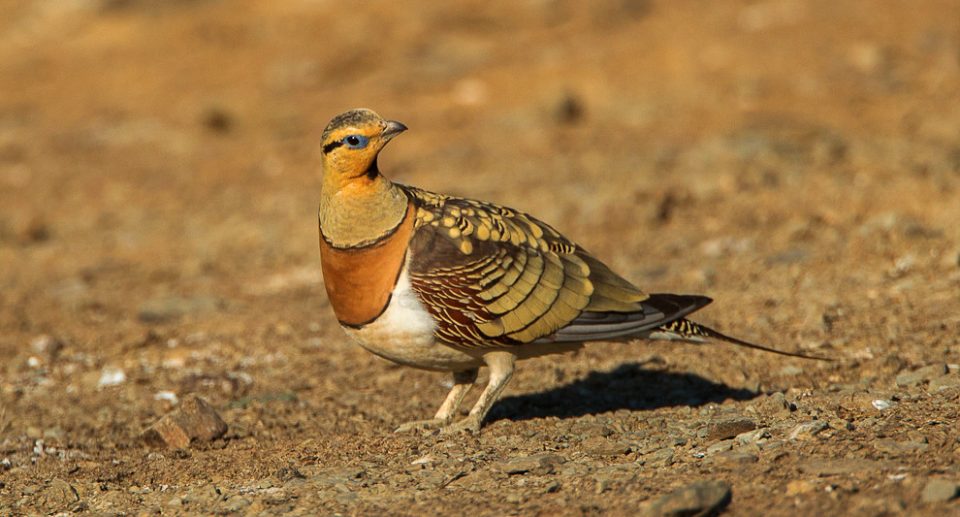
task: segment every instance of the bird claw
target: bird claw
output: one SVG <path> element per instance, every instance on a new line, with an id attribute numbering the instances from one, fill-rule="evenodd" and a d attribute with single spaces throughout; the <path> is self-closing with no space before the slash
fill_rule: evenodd
<path id="1" fill-rule="evenodd" d="M 395 429 L 394 433 L 404 433 L 418 431 L 424 431 L 440 429 L 450 422 L 449 420 L 437 419 L 430 419 L 426 420 L 420 420 L 405 422 Z"/>
<path id="2" fill-rule="evenodd" d="M 451 435 L 467 433 L 468 434 L 475 435 L 479 434 L 481 426 L 481 420 L 474 415 L 470 415 L 465 418 L 455 423 L 446 426 L 441 429 L 441 435 Z"/>

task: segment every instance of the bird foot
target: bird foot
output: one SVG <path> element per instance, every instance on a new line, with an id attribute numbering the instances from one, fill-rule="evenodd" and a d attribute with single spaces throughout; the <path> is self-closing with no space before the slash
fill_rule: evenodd
<path id="1" fill-rule="evenodd" d="M 420 420 L 405 422 L 395 429 L 394 433 L 403 433 L 419 431 L 424 431 L 440 429 L 449 423 L 449 419 L 446 420 L 442 419 L 429 419 L 427 420 Z"/>
<path id="2" fill-rule="evenodd" d="M 463 419 L 454 423 L 441 428 L 441 435 L 452 435 L 466 433 L 473 435 L 479 434 L 482 422 L 478 416 L 474 415 L 469 415 Z"/>

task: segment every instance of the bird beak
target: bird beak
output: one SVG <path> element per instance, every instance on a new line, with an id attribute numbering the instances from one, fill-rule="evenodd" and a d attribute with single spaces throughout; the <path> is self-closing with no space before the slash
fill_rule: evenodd
<path id="1" fill-rule="evenodd" d="M 408 129 L 405 125 L 399 122 L 390 120 L 386 121 L 386 125 L 384 129 L 381 134 L 381 137 L 386 141 L 388 141 L 397 135 Z"/>

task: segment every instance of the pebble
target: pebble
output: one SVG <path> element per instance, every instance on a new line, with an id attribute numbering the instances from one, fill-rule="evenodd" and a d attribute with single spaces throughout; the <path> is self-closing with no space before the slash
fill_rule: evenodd
<path id="1" fill-rule="evenodd" d="M 718 513 L 732 501 L 732 492 L 730 484 L 722 481 L 710 480 L 702 480 L 693 483 L 662 496 L 653 502 L 646 508 L 645 515 L 654 516 L 675 516 L 714 515 Z"/>
<path id="2" fill-rule="evenodd" d="M 732 450 L 734 440 L 729 439 L 714 443 L 708 447 L 706 452 L 708 456 L 714 455 L 719 453 L 728 451 Z"/>
<path id="3" fill-rule="evenodd" d="M 227 430 L 227 425 L 213 408 L 201 398 L 194 395 L 187 395 L 180 407 L 164 416 L 144 432 L 141 437 L 148 445 L 157 446 L 166 446 L 171 448 L 180 449 L 188 447 L 193 440 L 211 441 L 224 435 Z"/>
<path id="4" fill-rule="evenodd" d="M 118 368 L 109 367 L 103 369 L 97 384 L 98 389 L 117 385 L 124 383 L 126 380 L 126 374 L 122 369 Z"/>
<path id="5" fill-rule="evenodd" d="M 674 456 L 675 454 L 673 448 L 663 448 L 653 453 L 645 459 L 645 462 L 653 466 L 671 466 L 674 462 Z"/>
<path id="6" fill-rule="evenodd" d="M 30 347 L 35 354 L 46 355 L 54 359 L 64 347 L 64 343 L 50 335 L 46 334 L 43 334 L 31 340 Z"/>
<path id="7" fill-rule="evenodd" d="M 243 511 L 246 507 L 250 506 L 251 502 L 250 500 L 239 496 L 235 496 L 230 498 L 222 504 L 222 509 L 229 513 L 239 513 Z"/>
<path id="8" fill-rule="evenodd" d="M 889 409 L 895 405 L 895 403 L 889 400 L 883 399 L 876 399 L 871 402 L 872 406 L 878 410 L 883 411 Z"/>
<path id="9" fill-rule="evenodd" d="M 71 505 L 79 501 L 79 497 L 78 493 L 74 487 L 65 481 L 55 478 L 43 491 L 41 495 L 42 505 L 45 509 L 51 512 L 63 510 L 67 509 Z"/>
<path id="10" fill-rule="evenodd" d="M 913 386 L 927 382 L 947 374 L 949 370 L 946 364 L 940 363 L 923 367 L 913 371 L 901 373 L 896 377 L 895 381 L 897 386 Z"/>
<path id="11" fill-rule="evenodd" d="M 960 375 L 950 374 L 932 379 L 929 383 L 929 388 L 931 392 L 934 392 L 950 388 L 960 387 Z"/>
<path id="12" fill-rule="evenodd" d="M 703 437 L 709 441 L 727 440 L 743 433 L 755 430 L 757 426 L 755 421 L 751 419 L 743 417 L 736 417 L 709 423 L 706 427 Z"/>
<path id="13" fill-rule="evenodd" d="M 960 486 L 955 482 L 944 479 L 931 479 L 925 486 L 921 494 L 922 501 L 926 503 L 932 503 L 948 501 L 953 499 L 960 495 Z"/>
<path id="14" fill-rule="evenodd" d="M 747 407 L 749 411 L 758 413 L 765 416 L 780 415 L 786 414 L 795 409 L 782 392 L 776 392 L 761 398 L 756 402 Z"/>
<path id="15" fill-rule="evenodd" d="M 552 473 L 557 466 L 564 463 L 565 459 L 557 455 L 548 453 L 528 456 L 512 458 L 506 461 L 497 464 L 496 468 L 502 472 L 509 475 L 529 473 L 540 475 Z"/>
<path id="16" fill-rule="evenodd" d="M 814 420 L 797 425 L 788 435 L 788 440 L 804 439 L 812 437 L 829 428 L 829 426 L 826 422 L 819 420 Z"/>
<path id="17" fill-rule="evenodd" d="M 630 447 L 624 443 L 613 441 L 599 436 L 589 438 L 581 444 L 585 452 L 593 456 L 621 456 L 630 451 Z"/>
<path id="18" fill-rule="evenodd" d="M 161 401 L 166 401 L 172 404 L 177 404 L 179 401 L 178 397 L 175 392 L 171 391 L 163 390 L 155 393 L 154 396 L 154 400 Z"/>
<path id="19" fill-rule="evenodd" d="M 737 435 L 734 439 L 737 444 L 741 446 L 755 445 L 763 443 L 771 437 L 769 428 L 762 428 L 742 433 Z"/>

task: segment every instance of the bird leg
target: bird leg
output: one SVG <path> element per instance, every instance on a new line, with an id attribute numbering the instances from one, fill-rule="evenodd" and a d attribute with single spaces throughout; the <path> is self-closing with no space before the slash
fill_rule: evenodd
<path id="1" fill-rule="evenodd" d="M 495 351 L 484 354 L 483 359 L 489 369 L 489 380 L 487 385 L 467 417 L 442 429 L 442 434 L 448 434 L 466 431 L 474 434 L 479 432 L 482 423 L 492 406 L 496 402 L 513 375 L 515 362 L 515 357 L 512 353 L 505 351 Z"/>
<path id="2" fill-rule="evenodd" d="M 433 419 L 407 422 L 398 427 L 395 432 L 400 433 L 415 430 L 436 429 L 448 424 L 456 413 L 463 399 L 475 383 L 478 373 L 478 369 L 453 372 L 453 386 L 442 404 Z"/>

